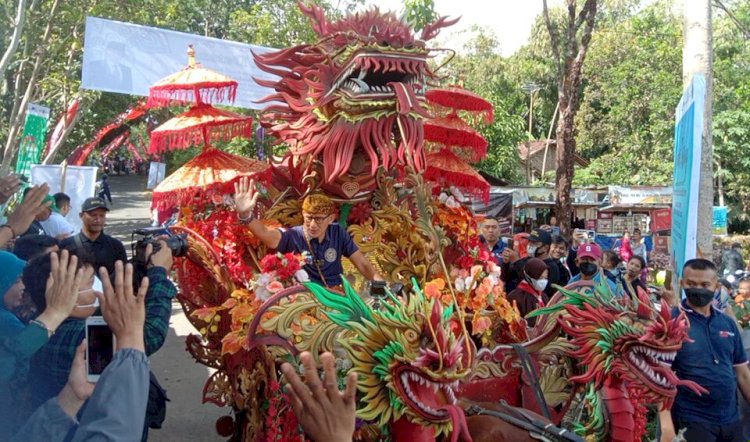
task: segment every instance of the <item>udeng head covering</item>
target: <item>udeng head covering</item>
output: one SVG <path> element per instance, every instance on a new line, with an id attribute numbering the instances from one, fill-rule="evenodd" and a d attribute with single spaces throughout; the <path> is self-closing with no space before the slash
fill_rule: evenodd
<path id="1" fill-rule="evenodd" d="M 322 214 L 329 215 L 334 212 L 334 205 L 330 198 L 323 194 L 319 193 L 308 195 L 304 200 L 302 206 L 302 211 L 306 213 L 315 214 Z"/>

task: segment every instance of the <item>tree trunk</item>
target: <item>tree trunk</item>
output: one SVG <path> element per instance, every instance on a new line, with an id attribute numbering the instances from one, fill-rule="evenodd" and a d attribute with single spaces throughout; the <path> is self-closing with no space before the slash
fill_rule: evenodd
<path id="1" fill-rule="evenodd" d="M 576 151 L 575 128 L 575 117 L 580 105 L 583 63 L 591 40 L 597 8 L 597 0 L 586 0 L 578 12 L 577 0 L 566 0 L 567 19 L 563 29 L 566 38 L 561 40 L 557 26 L 550 18 L 547 6 L 547 1 L 543 0 L 543 13 L 547 29 L 550 36 L 551 47 L 556 66 L 556 74 L 558 90 L 559 119 L 556 135 L 557 148 L 556 155 L 556 182 L 557 194 L 555 207 L 562 234 L 569 237 L 573 211 L 571 193 Z"/>
<path id="2" fill-rule="evenodd" d="M 556 194 L 556 202 L 555 209 L 562 235 L 569 235 L 573 213 L 571 194 L 574 169 L 574 159 L 576 144 L 573 127 L 573 120 L 576 114 L 566 107 L 560 109 L 560 117 L 556 132 L 556 174 L 555 178 Z"/>

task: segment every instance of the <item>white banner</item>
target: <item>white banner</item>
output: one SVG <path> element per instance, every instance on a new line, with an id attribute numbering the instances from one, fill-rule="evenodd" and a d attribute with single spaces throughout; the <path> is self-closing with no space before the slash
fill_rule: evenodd
<path id="1" fill-rule="evenodd" d="M 147 96 L 149 87 L 159 80 L 184 68 L 187 64 L 187 47 L 192 44 L 196 52 L 196 60 L 205 67 L 237 80 L 239 85 L 234 106 L 251 109 L 260 109 L 265 106 L 253 103 L 274 91 L 256 84 L 252 77 L 267 79 L 275 77 L 260 70 L 254 62 L 251 52 L 262 53 L 274 50 L 269 48 L 156 28 L 92 17 L 87 17 L 86 22 L 81 88 L 136 95 Z"/>
<path id="2" fill-rule="evenodd" d="M 86 166 L 68 166 L 65 172 L 65 185 L 63 189 L 62 185 L 63 166 L 59 165 L 31 165 L 31 183 L 34 185 L 46 183 L 50 186 L 49 194 L 52 195 L 59 192 L 65 192 L 71 199 L 71 209 L 66 218 L 78 231 L 81 228 L 80 209 L 84 199 L 94 196 L 96 183 L 97 168 Z"/>
<path id="3" fill-rule="evenodd" d="M 165 176 L 166 164 L 158 162 L 151 162 L 150 164 L 147 185 L 147 189 L 153 189 L 160 183 L 164 180 Z"/>

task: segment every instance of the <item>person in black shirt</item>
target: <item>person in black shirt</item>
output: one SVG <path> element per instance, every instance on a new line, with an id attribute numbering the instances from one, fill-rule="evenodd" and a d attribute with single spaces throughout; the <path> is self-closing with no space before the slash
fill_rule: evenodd
<path id="1" fill-rule="evenodd" d="M 60 245 L 61 249 L 66 249 L 94 264 L 96 268 L 105 267 L 110 274 L 114 274 L 114 267 L 117 260 L 127 262 L 127 255 L 124 245 L 119 240 L 108 235 L 103 232 L 106 221 L 106 215 L 109 210 L 104 200 L 97 197 L 85 199 L 80 214 L 82 225 L 81 232 L 62 241 Z"/>
<path id="2" fill-rule="evenodd" d="M 511 292 L 524 278 L 523 268 L 528 260 L 532 258 L 537 258 L 543 260 L 548 267 L 548 283 L 544 291 L 547 295 L 554 294 L 555 290 L 551 285 L 560 283 L 560 277 L 557 265 L 554 264 L 554 260 L 549 255 L 552 239 L 550 233 L 540 228 L 532 230 L 528 238 L 529 242 L 527 249 L 529 255 L 525 258 L 519 259 L 516 252 L 507 248 L 503 253 L 503 263 L 501 266 L 501 278 L 505 285 L 506 294 Z"/>

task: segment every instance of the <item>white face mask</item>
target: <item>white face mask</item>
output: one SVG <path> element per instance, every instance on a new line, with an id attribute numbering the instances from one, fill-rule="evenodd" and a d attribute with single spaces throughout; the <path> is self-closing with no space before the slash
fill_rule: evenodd
<path id="1" fill-rule="evenodd" d="M 538 291 L 542 291 L 546 288 L 548 283 L 548 279 L 532 279 L 531 278 L 533 287 Z"/>
<path id="2" fill-rule="evenodd" d="M 535 254 L 538 248 L 538 246 L 529 246 L 531 245 L 527 246 L 527 255 L 530 257 L 534 257 L 537 255 Z"/>

